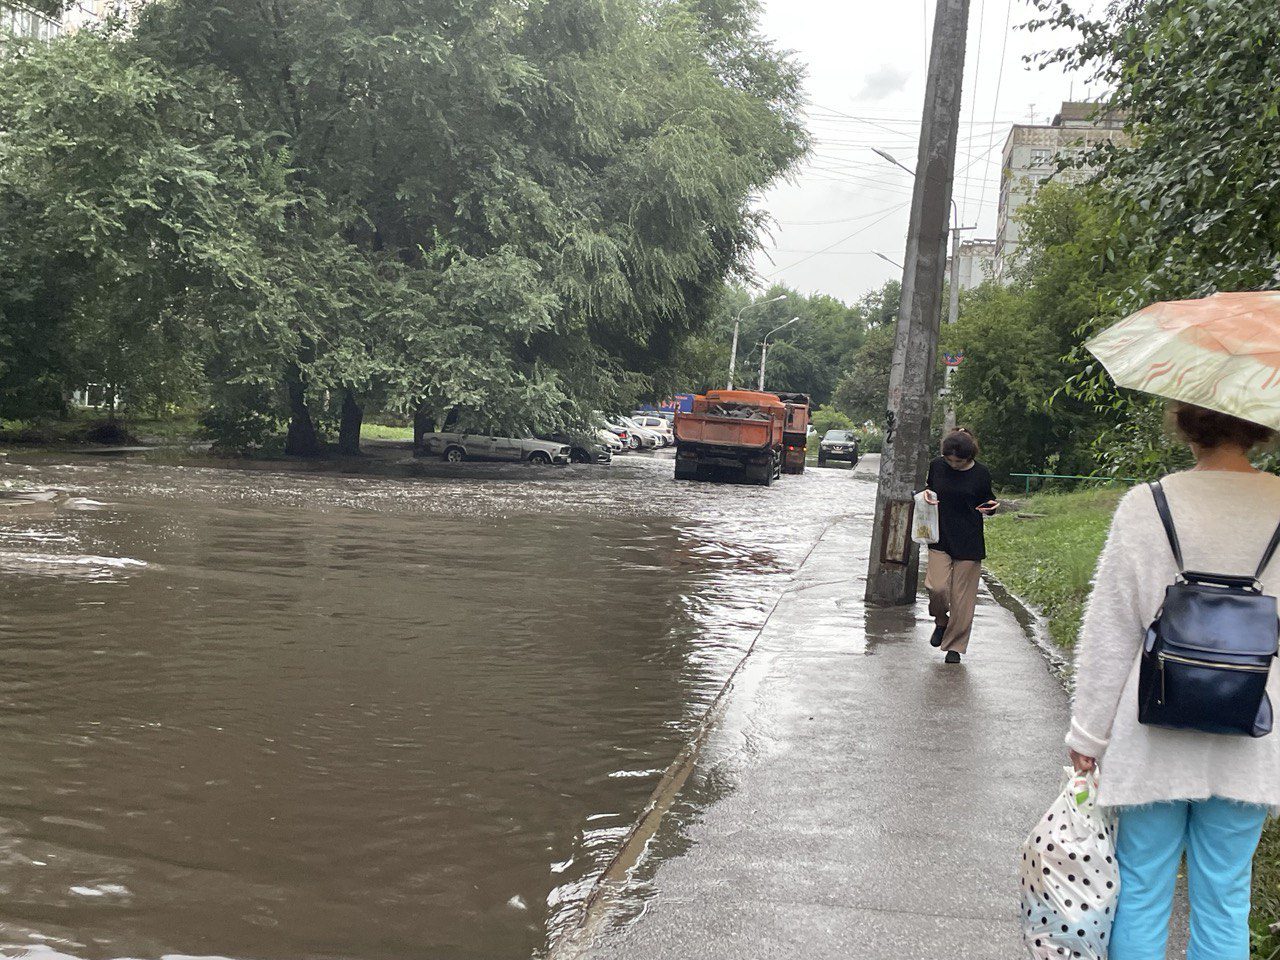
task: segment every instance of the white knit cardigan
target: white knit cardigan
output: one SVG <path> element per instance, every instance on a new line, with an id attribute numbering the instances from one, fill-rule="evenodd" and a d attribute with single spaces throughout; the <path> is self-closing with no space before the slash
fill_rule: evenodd
<path id="1" fill-rule="evenodd" d="M 1162 605 L 1165 589 L 1176 577 L 1177 568 L 1149 488 L 1145 484 L 1126 493 L 1118 508 L 1095 575 L 1078 642 L 1073 714 L 1066 744 L 1082 754 L 1102 758 L 1098 803 L 1107 806 L 1128 806 L 1171 800 L 1216 797 L 1268 805 L 1280 813 L 1280 729 L 1260 739 L 1164 729 L 1137 723 L 1138 662 L 1145 631 Z M 1280 476 L 1221 471 L 1187 471 L 1163 480 L 1188 570 L 1252 574 L 1280 518 Z M 1280 596 L 1280 554 L 1261 578 L 1266 593 Z M 1268 692 L 1280 719 L 1280 666 L 1273 665 L 1268 682 Z"/>

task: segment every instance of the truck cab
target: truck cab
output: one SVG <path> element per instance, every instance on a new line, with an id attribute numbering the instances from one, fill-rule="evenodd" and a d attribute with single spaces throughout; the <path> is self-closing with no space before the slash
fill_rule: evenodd
<path id="1" fill-rule="evenodd" d="M 811 404 L 809 396 L 801 393 L 777 393 L 776 396 L 786 405 L 786 416 L 784 424 L 782 463 L 782 472 L 789 474 L 800 474 L 804 472 L 806 460 Z"/>

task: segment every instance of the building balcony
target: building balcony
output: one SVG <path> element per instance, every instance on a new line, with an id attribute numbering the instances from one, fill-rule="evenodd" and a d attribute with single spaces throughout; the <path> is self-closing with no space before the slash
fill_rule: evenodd
<path id="1" fill-rule="evenodd" d="M 59 21 L 23 4 L 6 0 L 0 0 L 0 35 L 5 33 L 42 40 L 49 40 L 58 35 L 62 28 Z"/>

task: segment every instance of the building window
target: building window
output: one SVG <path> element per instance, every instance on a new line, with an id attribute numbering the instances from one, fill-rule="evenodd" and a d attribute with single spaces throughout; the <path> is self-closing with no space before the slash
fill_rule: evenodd
<path id="1" fill-rule="evenodd" d="M 1032 149 L 1030 152 L 1030 166 L 1046 166 L 1050 164 L 1052 159 L 1052 152 L 1048 149 Z"/>

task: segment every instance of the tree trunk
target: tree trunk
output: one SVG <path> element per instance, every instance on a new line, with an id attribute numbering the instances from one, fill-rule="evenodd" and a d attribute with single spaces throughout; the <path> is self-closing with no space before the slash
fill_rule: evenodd
<path id="1" fill-rule="evenodd" d="M 353 392 L 349 389 L 344 389 L 338 444 L 339 453 L 346 456 L 358 456 L 360 452 L 360 436 L 363 417 L 363 408 L 356 400 Z"/>
<path id="2" fill-rule="evenodd" d="M 324 451 L 306 402 L 306 394 L 300 371 L 294 369 L 287 375 L 286 382 L 288 393 L 290 412 L 290 421 L 287 434 L 285 450 L 287 455 L 310 457 L 320 456 Z"/>
<path id="3" fill-rule="evenodd" d="M 414 415 L 414 445 L 417 450 L 422 448 L 424 434 L 435 431 L 435 421 L 426 403 L 421 403 L 416 409 Z"/>

